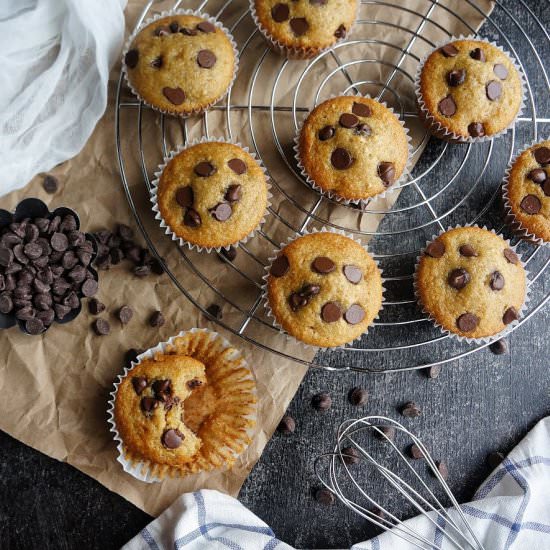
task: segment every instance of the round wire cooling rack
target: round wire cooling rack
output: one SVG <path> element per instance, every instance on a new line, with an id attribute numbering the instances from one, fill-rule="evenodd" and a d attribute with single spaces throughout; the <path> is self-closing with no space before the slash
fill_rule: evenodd
<path id="1" fill-rule="evenodd" d="M 550 35 L 525 0 L 495 0 L 491 13 L 489 0 L 463 0 L 459 14 L 454 0 L 413 0 L 409 2 L 361 0 L 358 19 L 349 38 L 309 61 L 288 61 L 271 51 L 254 25 L 245 0 L 205 0 L 199 4 L 148 1 L 135 26 L 157 13 L 172 8 L 195 8 L 216 17 L 232 32 L 239 46 L 239 74 L 228 96 L 203 116 L 186 119 L 162 116 L 138 101 L 126 87 L 121 73 L 118 83 L 115 114 L 116 144 L 122 183 L 133 214 L 150 250 L 160 261 L 177 289 L 207 316 L 227 330 L 262 349 L 311 367 L 366 372 L 387 372 L 418 369 L 454 362 L 491 344 L 471 345 L 459 342 L 435 329 L 415 306 L 412 283 L 415 260 L 426 241 L 441 230 L 459 224 L 476 223 L 506 234 L 498 206 L 500 186 L 506 165 L 520 148 L 550 132 L 549 103 L 550 82 L 542 59 L 550 53 Z M 266 316 L 262 302 L 262 278 L 267 261 L 275 248 L 292 235 L 323 226 L 346 231 L 366 242 L 383 270 L 387 288 L 385 307 L 369 333 L 351 345 L 332 350 L 342 367 L 324 365 L 322 353 L 311 361 L 304 359 L 303 349 L 292 346 Z M 148 198 L 154 171 L 171 149 L 201 136 L 228 138 L 249 147 L 267 167 L 274 197 L 267 222 L 251 241 L 240 245 L 234 261 L 221 254 L 202 254 L 177 245 L 155 223 Z M 292 149 L 294 135 L 311 107 L 335 94 L 351 93 L 370 95 L 386 102 L 404 120 L 412 138 L 413 159 L 416 163 L 407 180 L 390 193 L 363 206 L 345 205 L 320 194 L 310 187 L 298 171 Z M 526 78 L 526 106 L 512 131 L 494 141 L 472 145 L 447 143 L 431 138 L 420 125 L 414 105 L 413 79 L 419 61 L 436 43 L 452 35 L 477 35 L 497 42 L 516 59 Z M 530 272 L 530 301 L 524 317 L 509 332 L 531 319 L 550 299 L 544 287 L 544 273 L 550 263 L 550 247 L 535 247 L 513 239 Z M 223 307 L 223 319 L 213 319 L 207 310 L 213 302 Z"/>

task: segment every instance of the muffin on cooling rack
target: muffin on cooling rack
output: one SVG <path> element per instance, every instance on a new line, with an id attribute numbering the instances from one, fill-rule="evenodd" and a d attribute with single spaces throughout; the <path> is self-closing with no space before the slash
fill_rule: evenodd
<path id="1" fill-rule="evenodd" d="M 141 470 L 141 474 L 161 480 L 166 475 L 180 477 L 202 471 L 231 467 L 249 444 L 255 424 L 257 401 L 255 380 L 242 355 L 217 333 L 202 328 L 183 333 L 147 352 L 148 358 L 143 358 L 120 378 L 110 401 L 110 420 L 125 466 L 130 465 Z"/>
<path id="2" fill-rule="evenodd" d="M 163 112 L 180 115 L 190 115 L 202 112 L 222 98 L 226 93 L 235 77 L 237 66 L 237 60 L 234 42 L 226 29 L 209 17 L 191 11 L 177 11 L 172 14 L 155 18 L 147 23 L 131 36 L 123 57 L 126 77 L 131 88 L 142 101 Z"/>
<path id="3" fill-rule="evenodd" d="M 382 277 L 376 263 L 362 246 L 351 238 L 333 232 L 323 231 L 299 237 L 285 246 L 271 262 L 266 279 L 267 306 L 277 325 L 296 339 L 309 345 L 325 347 L 339 346 L 352 341 L 365 333 L 381 309 L 383 298 Z"/>
<path id="4" fill-rule="evenodd" d="M 270 43 L 274 49 L 292 58 L 306 58 L 313 57 L 347 36 L 355 20 L 358 4 L 357 0 L 291 0 L 287 2 L 283 0 L 251 0 L 251 13 L 261 32 Z"/>
<path id="5" fill-rule="evenodd" d="M 488 230 L 472 226 L 455 228 L 443 233 L 427 245 L 420 257 L 415 276 L 416 293 L 422 307 L 434 322 L 444 330 L 461 337 L 479 339 L 494 336 L 519 319 L 526 297 L 526 272 L 518 256 L 505 240 Z"/>
<path id="6" fill-rule="evenodd" d="M 522 80 L 519 72 L 511 58 L 498 47 L 485 41 L 469 39 L 460 39 L 448 43 L 434 50 L 419 67 L 416 84 L 416 91 L 420 117 L 435 136 L 450 141 L 463 142 L 489 139 L 505 131 L 512 125 L 522 106 L 523 96 Z"/>
<path id="7" fill-rule="evenodd" d="M 546 140 L 533 145 L 522 151 L 513 161 L 507 175 L 503 188 L 503 199 L 507 220 L 515 231 L 522 237 L 538 244 L 550 243 L 550 141 Z"/>
<path id="8" fill-rule="evenodd" d="M 409 153 L 408 137 L 403 125 L 394 113 L 384 105 L 371 98 L 355 96 L 342 96 L 327 100 L 319 105 L 309 114 L 302 127 L 297 138 L 296 155 L 300 169 L 310 184 L 331 196 L 346 201 L 357 202 L 368 199 L 384 192 L 402 176 L 407 165 Z"/>
<path id="9" fill-rule="evenodd" d="M 267 212 L 268 200 L 268 187 L 264 170 L 250 153 L 235 144 L 219 141 L 206 141 L 197 143 L 173 154 L 161 168 L 161 172 L 153 183 L 152 200 L 157 217 L 174 239 L 179 238 L 182 243 L 210 250 L 229 247 L 247 239 L 262 222 Z"/>

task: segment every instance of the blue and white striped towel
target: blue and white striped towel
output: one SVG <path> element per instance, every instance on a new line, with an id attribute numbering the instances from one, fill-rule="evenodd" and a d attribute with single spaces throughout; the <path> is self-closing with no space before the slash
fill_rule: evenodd
<path id="1" fill-rule="evenodd" d="M 539 422 L 480 487 L 471 503 L 461 505 L 476 534 L 486 550 L 528 550 L 550 549 L 550 416 Z M 123 550 L 151 550 L 220 548 L 238 550 L 254 550 L 265 549 L 290 550 L 290 546 L 278 540 L 267 525 L 233 498 L 213 490 L 203 490 L 179 497 L 174 504 L 126 545 Z M 352 550 L 407 550 L 415 548 L 389 532 L 368 541 L 354 545 Z M 436 548 L 448 548 L 441 535 L 425 517 L 416 517 L 406 523 L 433 542 Z"/>

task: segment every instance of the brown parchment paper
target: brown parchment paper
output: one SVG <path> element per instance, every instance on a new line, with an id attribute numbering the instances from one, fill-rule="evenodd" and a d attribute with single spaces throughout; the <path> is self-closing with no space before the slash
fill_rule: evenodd
<path id="1" fill-rule="evenodd" d="M 264 448 L 306 372 L 306 367 L 262 350 L 211 324 L 242 350 L 257 375 L 259 406 L 257 433 L 249 449 L 230 472 L 216 472 L 152 484 L 142 483 L 122 471 L 106 420 L 107 399 L 115 377 L 122 369 L 124 352 L 131 347 L 148 348 L 183 329 L 210 325 L 197 308 L 179 292 L 167 275 L 138 279 L 123 265 L 101 274 L 99 299 L 105 303 L 112 330 L 108 337 L 96 337 L 89 327 L 94 318 L 87 313 L 86 303 L 79 318 L 67 325 L 55 325 L 42 337 L 28 337 L 14 328 L 0 332 L 0 391 L 11 396 L 1 409 L 0 428 L 30 446 L 54 458 L 68 462 L 152 515 L 160 514 L 179 494 L 201 488 L 214 488 L 235 496 Z M 1 208 L 12 209 L 24 197 L 38 197 L 54 207 L 64 204 L 77 210 L 84 230 L 91 231 L 123 222 L 136 227 L 121 184 L 115 151 L 114 97 L 119 71 L 118 63 L 112 73 L 109 107 L 81 154 L 52 170 L 62 184 L 53 197 L 42 190 L 42 176 L 37 176 L 23 189 L 0 198 Z M 175 275 L 194 299 L 203 306 L 224 301 L 194 273 L 193 266 L 208 277 L 213 286 L 232 298 L 237 307 L 224 304 L 224 322 L 234 328 L 243 323 L 242 310 L 253 307 L 258 294 L 256 286 L 247 283 L 213 255 L 189 254 L 192 266 L 186 265 L 174 244 L 159 230 L 152 215 L 139 164 L 137 109 L 129 106 L 121 117 L 121 144 L 131 196 L 150 235 Z M 269 111 L 254 112 L 253 135 L 245 111 L 232 108 L 230 136 L 221 111 L 209 115 L 207 128 L 200 120 L 189 121 L 185 127 L 188 137 L 197 137 L 207 130 L 210 135 L 232 137 L 248 146 L 254 138 L 263 160 L 280 187 L 274 189 L 273 207 L 275 212 L 296 228 L 304 222 L 304 212 L 316 199 L 315 194 L 296 182 L 282 156 L 292 165 L 294 124 L 290 110 L 279 112 L 276 125 L 281 154 L 274 145 Z M 352 80 L 385 80 L 412 36 L 399 28 L 417 29 L 433 42 L 446 38 L 445 28 L 455 35 L 471 31 L 452 14 L 457 13 L 474 29 L 482 23 L 484 17 L 461 0 L 442 0 L 430 13 L 431 22 L 422 26 L 422 18 L 405 12 L 364 5 L 360 11 L 360 19 L 389 21 L 393 26 L 357 26 L 353 36 L 384 40 L 399 47 L 392 48 L 361 44 L 337 51 L 343 62 L 360 57 L 382 59 L 390 65 L 378 63 L 348 68 Z M 245 335 L 306 361 L 313 358 L 314 350 L 292 342 L 258 322 L 248 324 Z M 265 50 L 262 38 L 255 36 L 241 62 L 241 68 L 231 99 L 232 105 L 246 105 L 257 56 Z M 149 177 L 162 157 L 159 120 L 155 114 L 144 109 L 142 134 Z M 359 215 L 339 206 L 322 204 L 317 211 L 321 218 L 353 228 L 374 231 L 381 217 Z M 252 101 L 255 105 L 270 105 L 273 82 L 284 61 L 269 52 L 256 79 Z M 335 68 L 335 59 L 327 55 L 312 68 L 300 89 L 297 105 L 312 107 L 316 89 L 326 74 Z M 296 61 L 286 64 L 274 97 L 276 105 L 291 106 L 296 82 L 308 64 Z M 276 245 L 292 234 L 292 230 L 275 216 L 269 217 L 264 230 Z M 399 90 L 406 111 L 414 111 L 412 82 L 398 72 L 391 84 Z M 350 86 L 345 74 L 338 70 L 322 89 L 320 101 Z M 236 264 L 254 280 L 260 282 L 262 268 L 241 250 Z M 123 304 L 130 304 L 135 312 L 131 323 L 122 330 L 113 313 Z M 245 0 L 237 0 L 225 10 L 221 19 L 230 26 L 244 10 Z M 175 146 L 182 138 L 182 125 L 176 121 L 167 121 L 167 147 Z M 267 240 L 255 238 L 245 246 L 265 260 L 271 251 Z M 130 0 L 126 13 L 128 30 L 133 27 L 145 1 Z M 234 30 L 240 47 L 254 29 L 248 16 Z M 161 329 L 150 328 L 146 322 L 150 314 L 159 308 L 168 320 Z M 424 15 L 433 3 L 426 0 L 409 0 L 406 7 Z M 414 143 L 421 150 L 421 132 L 412 118 L 407 120 Z M 374 208 L 390 208 L 397 196 L 397 192 L 375 203 Z M 419 57 L 427 51 L 427 43 L 419 41 L 411 50 Z M 415 61 L 407 57 L 400 67 L 414 75 Z M 154 3 L 154 11 L 170 8 L 171 2 Z M 492 5 L 488 0 L 476 3 L 489 13 Z M 208 13 L 215 15 L 219 5 L 208 3 Z M 131 95 L 125 90 L 123 101 L 132 101 Z M 384 98 L 397 107 L 390 94 Z M 319 225 L 315 218 L 308 227 Z M 261 304 L 256 311 L 263 316 Z"/>

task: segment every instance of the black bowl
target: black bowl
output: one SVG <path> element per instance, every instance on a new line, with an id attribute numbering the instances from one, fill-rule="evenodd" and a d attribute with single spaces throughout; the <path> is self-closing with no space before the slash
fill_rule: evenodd
<path id="1" fill-rule="evenodd" d="M 80 220 L 78 214 L 73 210 L 67 207 L 60 207 L 50 212 L 46 204 L 39 199 L 35 198 L 28 198 L 20 202 L 12 213 L 0 208 L 0 230 L 12 223 L 21 221 L 27 218 L 47 218 L 51 220 L 56 216 L 62 217 L 69 215 L 73 215 L 76 221 L 77 230 L 80 230 Z M 25 322 L 16 318 L 14 313 L 4 314 L 0 312 L 0 329 L 4 329 L 9 328 L 17 324 L 22 332 L 26 334 L 30 334 L 25 327 Z M 53 323 L 65 324 L 71 322 L 78 316 L 82 309 L 82 305 L 81 301 L 83 296 L 80 290 L 77 294 L 80 302 L 79 307 L 71 310 L 66 316 L 61 319 L 55 317 L 53 322 L 40 334 L 44 334 Z M 85 233 L 86 239 L 92 243 L 92 257 L 87 269 L 92 275 L 95 281 L 98 281 L 98 272 L 91 266 L 97 255 L 97 243 L 92 234 Z"/>

